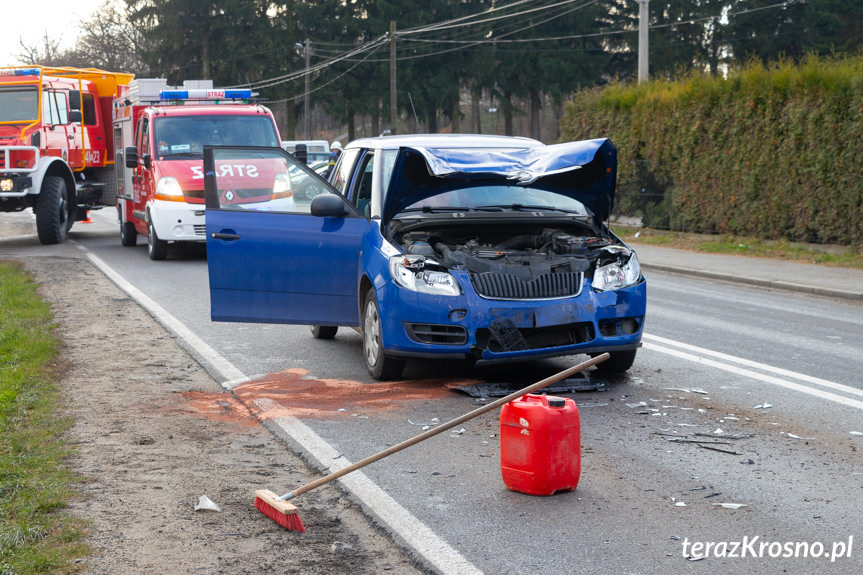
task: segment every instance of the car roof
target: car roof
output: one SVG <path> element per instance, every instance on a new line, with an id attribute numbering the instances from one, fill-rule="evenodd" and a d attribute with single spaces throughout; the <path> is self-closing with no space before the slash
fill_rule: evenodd
<path id="1" fill-rule="evenodd" d="M 357 148 L 386 149 L 397 149 L 401 147 L 449 148 L 527 148 L 543 146 L 542 142 L 530 138 L 520 137 L 476 134 L 406 134 L 363 138 L 355 140 L 344 146 L 345 150 Z"/>

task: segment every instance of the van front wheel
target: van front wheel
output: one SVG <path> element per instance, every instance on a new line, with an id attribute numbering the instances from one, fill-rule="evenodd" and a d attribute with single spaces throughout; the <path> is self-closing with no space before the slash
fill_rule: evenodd
<path id="1" fill-rule="evenodd" d="M 165 260 L 167 253 L 167 241 L 159 239 L 154 228 L 152 221 L 148 221 L 148 254 L 151 260 Z"/>

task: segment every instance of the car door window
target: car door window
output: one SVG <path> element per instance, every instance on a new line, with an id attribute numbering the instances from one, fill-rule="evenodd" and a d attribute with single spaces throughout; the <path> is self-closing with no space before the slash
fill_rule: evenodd
<path id="1" fill-rule="evenodd" d="M 334 188 L 342 195 L 346 195 L 348 183 L 350 182 L 350 176 L 352 172 L 359 154 L 360 150 L 355 149 L 345 151 L 341 154 L 335 167 L 330 181 Z"/>
<path id="2" fill-rule="evenodd" d="M 207 209 L 306 214 L 311 213 L 311 201 L 316 195 L 337 192 L 304 164 L 291 155 L 278 148 L 205 147 L 205 177 Z"/>
<path id="3" fill-rule="evenodd" d="M 373 183 L 374 165 L 374 160 L 375 156 L 373 152 L 368 152 L 363 158 L 361 167 L 357 174 L 355 189 L 350 197 L 352 203 L 357 207 L 358 211 L 369 218 L 370 213 Z"/>

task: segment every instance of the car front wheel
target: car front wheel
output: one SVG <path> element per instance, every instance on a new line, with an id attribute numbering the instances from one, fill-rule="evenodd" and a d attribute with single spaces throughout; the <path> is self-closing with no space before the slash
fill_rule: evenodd
<path id="1" fill-rule="evenodd" d="M 379 380 L 388 380 L 397 378 L 401 376 L 404 365 L 403 361 L 387 356 L 384 352 L 382 340 L 382 329 L 380 315 L 375 292 L 373 288 L 366 293 L 363 309 L 363 351 L 367 369 L 373 378 Z"/>

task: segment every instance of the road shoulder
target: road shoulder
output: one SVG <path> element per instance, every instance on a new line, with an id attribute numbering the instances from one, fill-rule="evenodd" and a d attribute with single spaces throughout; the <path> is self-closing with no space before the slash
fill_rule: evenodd
<path id="1" fill-rule="evenodd" d="M 81 477 L 80 492 L 69 511 L 92 522 L 88 541 L 95 553 L 82 562 L 89 573 L 332 573 L 334 566 L 358 574 L 388 572 L 417 573 L 406 553 L 376 528 L 335 488 L 329 485 L 306 495 L 298 504 L 307 533 L 286 532 L 252 507 L 255 488 L 286 489 L 318 476 L 274 437 L 228 393 L 223 391 L 159 324 L 93 267 L 80 258 L 34 257 L 23 263 L 40 285 L 40 294 L 51 304 L 62 343 L 62 387 L 69 398 L 64 415 L 75 419 L 68 438 L 76 452 L 68 464 Z M 220 512 L 193 510 L 201 495 L 206 495 L 222 508 Z"/>

